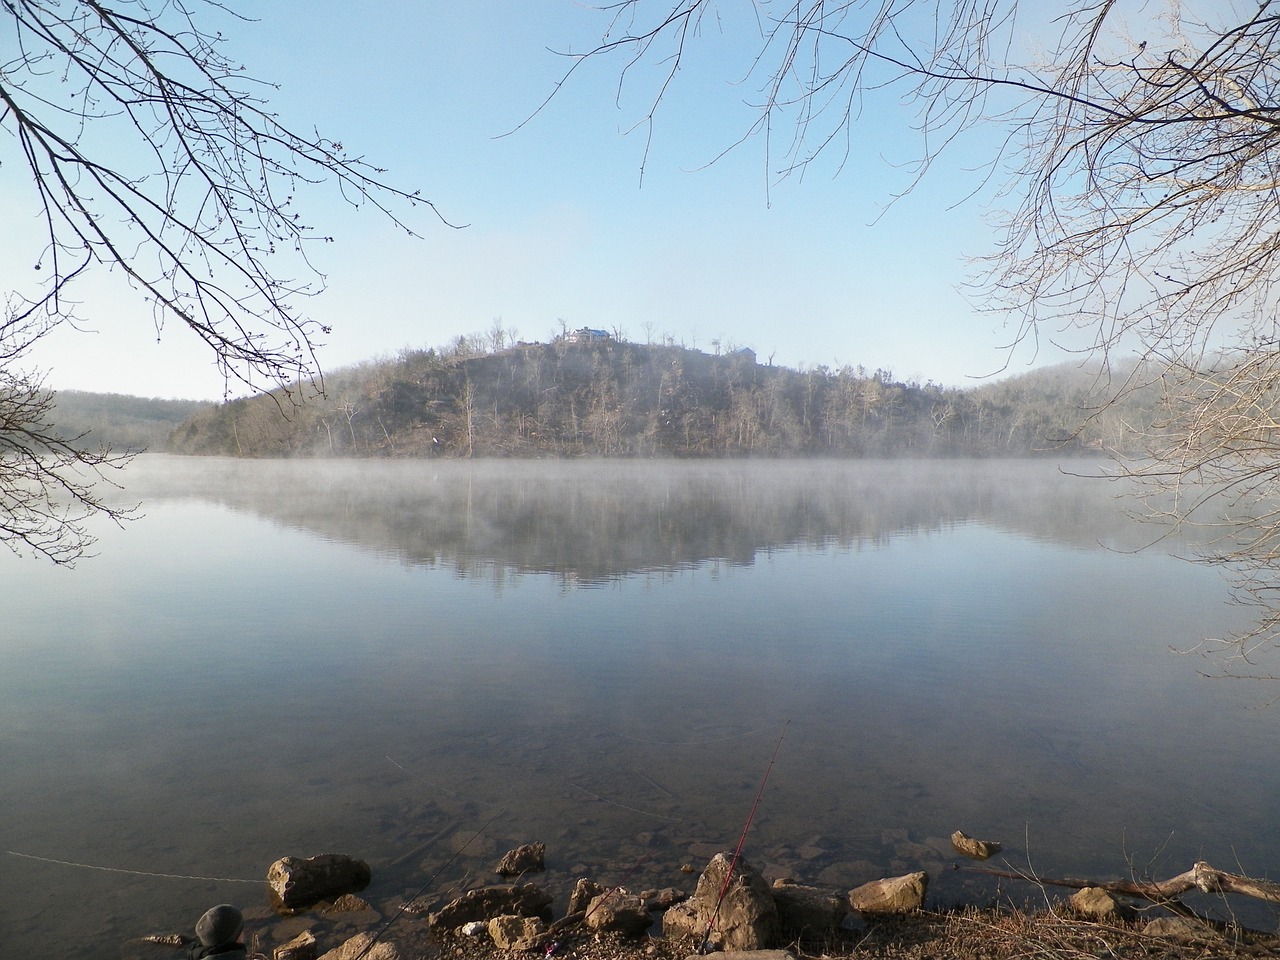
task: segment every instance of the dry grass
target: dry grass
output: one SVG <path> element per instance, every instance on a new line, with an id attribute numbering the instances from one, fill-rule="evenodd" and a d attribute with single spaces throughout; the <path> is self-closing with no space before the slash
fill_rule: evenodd
<path id="1" fill-rule="evenodd" d="M 1107 924 L 1079 919 L 1065 913 L 967 908 L 951 912 L 926 912 L 876 921 L 861 931 L 822 945 L 793 944 L 787 949 L 801 960 L 1062 960 L 1201 960 L 1211 958 L 1280 956 L 1280 938 L 1248 932 L 1225 934 L 1208 931 L 1203 939 L 1179 940 L 1142 934 L 1142 928 L 1151 917 Z M 553 955 L 558 960 L 683 960 L 697 950 L 694 943 L 653 938 L 630 941 L 581 935 L 562 939 Z M 448 940 L 430 955 L 459 960 L 510 960 L 517 955 L 495 949 L 490 942 Z M 542 958 L 542 952 L 524 956 Z"/>

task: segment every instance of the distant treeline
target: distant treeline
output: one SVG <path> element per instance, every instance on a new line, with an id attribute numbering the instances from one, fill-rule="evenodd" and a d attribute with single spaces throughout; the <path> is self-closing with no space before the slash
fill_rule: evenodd
<path id="1" fill-rule="evenodd" d="M 564 336 L 551 343 L 523 343 L 483 353 L 462 340 L 451 350 L 405 350 L 395 357 L 337 371 L 326 377 L 324 394 L 295 401 L 267 394 L 198 410 L 172 434 L 169 449 L 178 453 L 242 456 L 472 457 L 998 456 L 1095 451 L 1130 446 L 1130 426 L 1151 423 L 1154 404 L 1138 393 L 1121 404 L 1099 408 L 1096 378 L 1074 367 L 1050 368 L 964 390 L 897 380 L 889 371 L 820 366 L 798 370 L 759 364 L 749 350 L 715 356 L 683 346 L 627 343 L 603 335 L 580 342 Z"/>
<path id="2" fill-rule="evenodd" d="M 96 449 L 105 444 L 119 452 L 166 451 L 172 431 L 197 412 L 212 405 L 201 401 L 149 398 L 109 393 L 99 393 L 71 390 L 58 390 L 54 399 L 53 422 L 62 437 L 78 449 Z"/>

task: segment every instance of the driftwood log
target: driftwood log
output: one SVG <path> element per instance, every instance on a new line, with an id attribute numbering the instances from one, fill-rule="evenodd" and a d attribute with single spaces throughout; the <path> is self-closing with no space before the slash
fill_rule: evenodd
<path id="1" fill-rule="evenodd" d="M 1280 883 L 1246 877 L 1219 870 L 1204 861 L 1197 861 L 1190 870 L 1164 881 L 1116 881 L 1100 882 L 1069 879 L 1051 879 L 1027 873 L 1004 871 L 982 867 L 969 867 L 972 871 L 1010 879 L 1017 879 L 1035 883 L 1079 889 L 1094 887 L 1113 893 L 1141 898 L 1154 902 L 1173 901 L 1182 894 L 1192 890 L 1208 893 L 1234 893 L 1273 903 L 1280 903 Z"/>

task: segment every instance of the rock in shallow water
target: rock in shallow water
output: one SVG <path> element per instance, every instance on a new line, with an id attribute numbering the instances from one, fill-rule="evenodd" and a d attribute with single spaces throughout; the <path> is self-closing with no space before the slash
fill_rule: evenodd
<path id="1" fill-rule="evenodd" d="M 361 891 L 367 887 L 371 879 L 371 871 L 367 863 L 342 854 L 324 854 L 308 858 L 284 857 L 273 863 L 266 874 L 274 905 L 281 912 L 290 912 L 305 909 L 323 900 L 330 900 Z"/>
<path id="2" fill-rule="evenodd" d="M 530 872 L 541 872 L 545 870 L 545 843 L 538 843 L 525 844 L 507 852 L 501 859 L 495 868 L 495 872 L 502 876 L 516 876 Z"/>
<path id="3" fill-rule="evenodd" d="M 862 885 L 850 891 L 848 897 L 850 909 L 863 914 L 883 915 L 905 913 L 920 909 L 923 904 L 929 878 L 926 872 L 916 872 L 907 875 L 873 881 Z"/>
<path id="4" fill-rule="evenodd" d="M 961 831 L 955 831 L 950 838 L 953 848 L 962 855 L 978 860 L 985 860 L 1002 850 L 1002 844 L 992 841 L 986 841 L 973 838 Z"/>

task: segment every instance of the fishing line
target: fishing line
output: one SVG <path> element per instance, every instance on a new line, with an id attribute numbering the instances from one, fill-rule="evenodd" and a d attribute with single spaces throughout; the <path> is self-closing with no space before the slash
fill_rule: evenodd
<path id="1" fill-rule="evenodd" d="M 679 747 L 684 746 L 696 746 L 720 743 L 747 738 L 771 729 L 771 727 L 762 727 L 744 732 L 718 737 L 704 739 L 673 741 L 651 739 L 636 737 L 617 731 L 601 731 L 610 735 L 635 742 L 663 746 Z"/>
<path id="2" fill-rule="evenodd" d="M 75 862 L 33 855 L 9 850 L 8 854 L 16 857 L 43 862 L 94 870 L 131 875 L 157 878 L 236 883 L 265 884 L 265 879 L 252 879 L 184 875 L 134 870 Z"/>
<path id="3" fill-rule="evenodd" d="M 384 755 L 385 759 L 404 773 L 411 779 L 433 790 L 446 794 L 455 800 L 464 804 L 469 804 L 479 807 L 482 812 L 484 809 L 504 811 L 506 806 L 499 808 L 497 802 L 483 799 L 479 799 L 474 796 L 460 793 L 443 786 L 439 782 L 428 779 L 408 768 L 388 755 Z"/>
<path id="4" fill-rule="evenodd" d="M 662 814 L 630 806 L 609 799 L 593 792 L 572 781 L 564 781 L 569 785 L 579 790 L 598 801 L 635 813 L 654 818 L 672 822 L 680 822 L 682 818 Z"/>
<path id="5" fill-rule="evenodd" d="M 723 900 L 727 894 L 736 865 L 739 861 L 742 849 L 758 808 L 762 796 L 787 730 L 791 721 L 789 719 L 785 724 L 752 805 L 717 899 L 715 909 L 709 921 L 698 953 L 705 953 L 708 942 L 718 917 Z"/>

